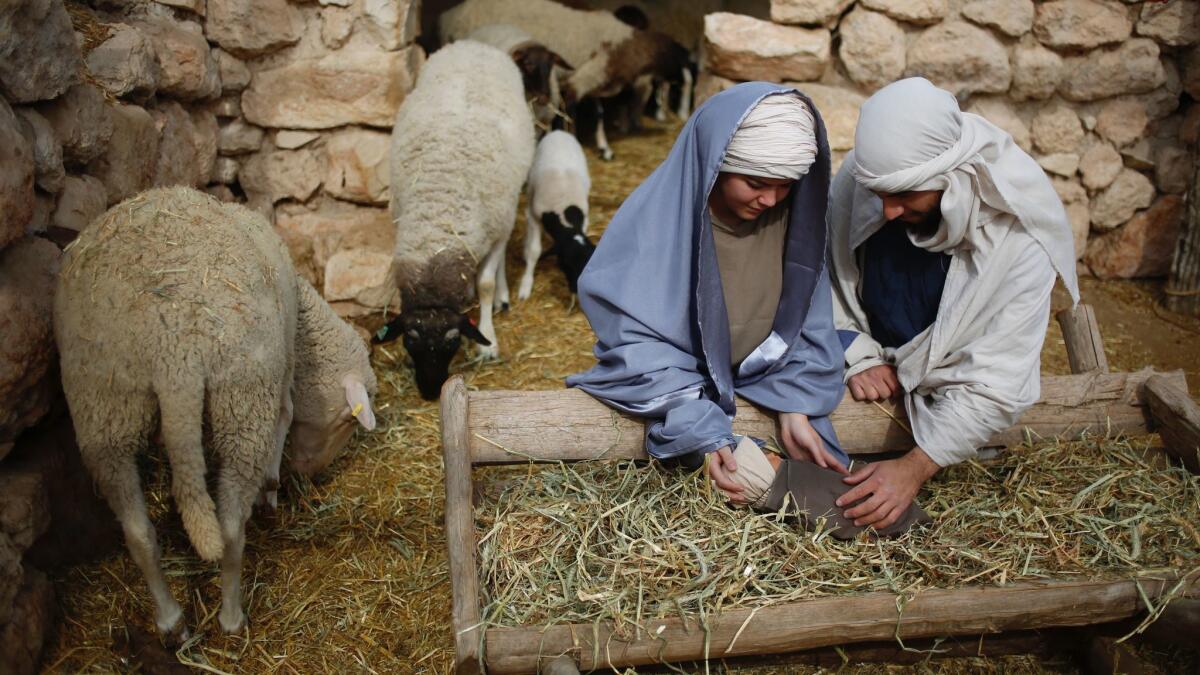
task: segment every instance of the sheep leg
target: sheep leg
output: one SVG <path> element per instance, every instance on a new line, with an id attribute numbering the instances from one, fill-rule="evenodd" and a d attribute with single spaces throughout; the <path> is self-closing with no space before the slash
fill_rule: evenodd
<path id="1" fill-rule="evenodd" d="M 171 593 L 160 565 L 161 553 L 155 529 L 149 518 L 135 458 L 147 447 L 149 437 L 153 434 L 157 404 L 152 396 L 139 397 L 122 393 L 116 394 L 106 391 L 87 390 L 71 399 L 81 458 L 101 493 L 121 524 L 129 552 L 145 578 L 156 609 L 155 623 L 159 632 L 173 642 L 187 640 L 188 634 L 182 608 Z"/>
<path id="2" fill-rule="evenodd" d="M 223 631 L 228 634 L 241 632 L 247 623 L 241 600 L 241 573 L 245 543 L 245 526 L 264 480 L 268 467 L 274 463 L 279 412 L 288 405 L 285 391 L 272 391 L 257 384 L 270 377 L 269 373 L 247 372 L 243 383 L 227 384 L 210 393 L 210 410 L 213 449 L 220 461 L 217 484 L 217 513 L 224 553 L 220 561 L 222 600 L 218 621 Z"/>
<path id="3" fill-rule="evenodd" d="M 283 451 L 286 444 L 286 439 L 294 417 L 294 409 L 291 395 L 290 387 L 284 393 L 276 425 L 274 439 L 274 453 L 270 462 L 267 466 L 262 489 L 256 504 L 268 515 L 274 515 L 278 506 L 278 490 L 280 486 L 280 473 Z"/>
<path id="4" fill-rule="evenodd" d="M 531 205 L 526 210 L 526 227 L 524 251 L 525 268 L 518 291 L 518 299 L 524 301 L 530 297 L 532 290 L 535 268 L 542 252 L 542 229 L 540 223 L 535 216 Z"/>
<path id="5" fill-rule="evenodd" d="M 677 114 L 681 120 L 687 120 L 690 115 L 692 102 L 693 88 L 693 78 L 690 69 L 683 67 L 681 73 L 682 79 L 680 103 Z"/>
<path id="6" fill-rule="evenodd" d="M 499 345 L 494 330 L 492 313 L 496 290 L 496 277 L 500 263 L 505 253 L 507 240 L 503 239 L 496 243 L 486 256 L 478 272 L 477 281 L 477 287 L 480 309 L 479 331 L 491 342 L 490 346 L 478 345 L 479 353 L 484 360 L 492 360 L 499 357 Z"/>
<path id="7" fill-rule="evenodd" d="M 605 127 L 605 115 L 603 103 L 596 99 L 597 120 L 597 124 L 595 136 L 595 141 L 597 149 L 601 154 L 601 158 L 605 161 L 611 161 L 615 155 L 608 143 Z"/>
<path id="8" fill-rule="evenodd" d="M 658 84 L 655 94 L 656 98 L 656 108 L 655 119 L 659 122 L 665 122 L 667 118 L 667 111 L 669 104 L 670 82 L 664 81 Z"/>
<path id="9" fill-rule="evenodd" d="M 145 578 L 156 609 L 155 623 L 159 633 L 173 640 L 184 641 L 189 637 L 183 617 L 183 608 L 172 595 L 161 568 L 161 550 L 157 540 L 156 531 L 149 518 L 136 466 L 136 445 L 105 453 L 97 462 L 98 454 L 81 447 L 81 452 L 88 461 L 89 468 L 97 467 L 91 471 L 102 494 L 120 522 L 130 554 Z"/>
<path id="10" fill-rule="evenodd" d="M 635 80 L 633 85 L 634 103 L 633 109 L 629 111 L 629 120 L 630 128 L 634 131 L 642 131 L 642 117 L 645 115 L 646 107 L 650 98 L 654 95 L 654 84 L 652 76 L 648 75 L 643 75 Z"/>
<path id="11" fill-rule="evenodd" d="M 507 280 L 506 264 L 507 256 L 506 251 L 501 253 L 496 275 L 496 285 L 497 289 L 493 305 L 494 311 L 500 312 L 504 312 L 508 310 L 510 306 L 510 298 Z M 504 249 L 506 249 L 507 242 L 506 240 Z"/>

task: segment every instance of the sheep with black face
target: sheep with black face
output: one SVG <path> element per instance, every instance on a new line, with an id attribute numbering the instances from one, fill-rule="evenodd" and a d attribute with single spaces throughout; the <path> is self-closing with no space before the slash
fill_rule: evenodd
<path id="1" fill-rule="evenodd" d="M 482 358 L 498 358 L 499 346 L 492 320 L 493 310 L 506 308 L 510 301 L 503 258 L 511 234 L 521 190 L 533 158 L 535 143 L 533 119 L 526 102 L 521 72 L 505 52 L 478 42 L 464 39 L 436 51 L 422 69 L 416 86 L 400 106 L 393 132 L 391 154 L 391 215 L 397 231 L 392 277 L 400 290 L 402 313 L 375 336 L 376 343 L 402 337 L 413 361 L 420 393 L 427 399 L 436 398 L 463 337 L 476 341 Z M 477 330 L 464 313 L 477 299 L 481 312 Z"/>
<path id="2" fill-rule="evenodd" d="M 552 131 L 539 142 L 528 180 L 526 241 L 524 251 L 526 266 L 518 291 L 518 300 L 527 299 L 531 293 L 535 266 L 542 252 L 541 234 L 543 230 L 550 235 L 554 243 L 552 249 L 565 276 L 572 294 L 576 293 L 578 279 L 596 247 L 587 237 L 590 179 L 584 153 L 576 137 L 564 131 Z"/>

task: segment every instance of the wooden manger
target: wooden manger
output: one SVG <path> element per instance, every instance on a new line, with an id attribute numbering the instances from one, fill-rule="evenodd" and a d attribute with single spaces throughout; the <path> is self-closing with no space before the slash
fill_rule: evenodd
<path id="1" fill-rule="evenodd" d="M 509 627 L 485 627 L 482 622 L 472 476 L 474 466 L 645 458 L 642 420 L 618 413 L 578 390 L 469 392 L 458 375 L 447 382 L 441 396 L 441 424 L 446 481 L 446 531 L 452 590 L 452 619 L 457 673 L 534 673 L 548 659 L 566 653 L 573 656 L 582 670 L 752 655 L 777 654 L 834 645 L 885 640 L 985 634 L 1018 630 L 1098 624 L 1133 617 L 1164 596 L 1200 596 L 1200 576 L 1181 578 L 1169 571 L 1116 581 L 1072 580 L 924 591 L 905 603 L 894 593 L 819 598 L 752 609 L 728 609 L 702 628 L 677 618 L 653 619 L 640 639 L 620 639 L 604 624 Z M 1042 397 L 1016 425 L 992 439 L 999 446 L 1040 438 L 1077 438 L 1086 433 L 1141 435 L 1161 427 L 1174 455 L 1193 466 L 1200 439 L 1200 412 L 1188 396 L 1184 373 L 1108 373 L 1093 315 L 1085 305 L 1059 314 L 1074 375 L 1042 377 Z M 858 403 L 847 397 L 832 416 L 842 444 L 852 454 L 870 454 L 911 448 L 902 404 Z M 773 415 L 739 399 L 734 431 L 764 437 L 777 436 Z"/>

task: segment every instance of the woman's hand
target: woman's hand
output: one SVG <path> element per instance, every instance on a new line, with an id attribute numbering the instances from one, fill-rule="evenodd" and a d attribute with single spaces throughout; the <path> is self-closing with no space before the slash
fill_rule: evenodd
<path id="1" fill-rule="evenodd" d="M 723 491 L 730 500 L 737 504 L 747 503 L 746 498 L 741 495 L 743 487 L 732 480 L 730 474 L 736 472 L 737 466 L 730 446 L 726 446 L 708 455 L 706 464 L 709 476 L 716 486 Z"/>
<path id="2" fill-rule="evenodd" d="M 780 413 L 779 418 L 784 449 L 790 458 L 809 461 L 824 468 L 831 469 L 845 475 L 849 475 L 849 471 L 826 449 L 823 441 L 819 435 L 812 427 L 806 415 L 799 413 Z"/>

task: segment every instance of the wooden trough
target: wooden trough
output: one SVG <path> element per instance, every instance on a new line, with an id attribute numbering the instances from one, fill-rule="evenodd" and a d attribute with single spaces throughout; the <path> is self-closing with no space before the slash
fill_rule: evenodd
<path id="1" fill-rule="evenodd" d="M 479 466 L 540 462 L 645 459 L 642 420 L 618 413 L 578 390 L 469 392 L 458 375 L 447 382 L 441 395 L 441 425 L 446 481 L 446 530 L 452 589 L 456 672 L 535 673 L 544 660 L 569 652 L 582 670 L 752 655 L 767 655 L 856 642 L 994 633 L 1017 630 L 1098 624 L 1131 617 L 1146 608 L 1142 594 L 1152 602 L 1176 586 L 1178 578 L 1167 573 L 1120 581 L 1068 581 L 924 591 L 898 611 L 897 596 L 889 592 L 792 602 L 754 610 L 742 609 L 723 612 L 706 631 L 675 618 L 651 621 L 643 639 L 618 640 L 605 625 L 482 627 L 476 530 L 472 500 L 472 468 Z M 1184 373 L 1108 373 L 1091 308 L 1082 305 L 1059 314 L 1074 375 L 1042 377 L 1042 399 L 1013 427 L 993 438 L 994 445 L 1016 444 L 1030 437 L 1076 438 L 1085 433 L 1144 435 L 1161 425 L 1174 453 L 1195 470 L 1195 453 L 1200 441 L 1200 412 L 1188 396 Z M 900 423 L 907 416 L 901 404 L 858 403 L 847 397 L 832 416 L 841 443 L 853 455 L 910 449 L 913 439 Z M 774 416 L 740 399 L 733 429 L 742 435 L 777 436 Z M 1200 578 L 1184 579 L 1184 595 L 1200 595 Z"/>

